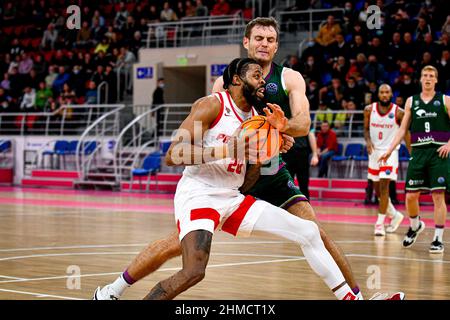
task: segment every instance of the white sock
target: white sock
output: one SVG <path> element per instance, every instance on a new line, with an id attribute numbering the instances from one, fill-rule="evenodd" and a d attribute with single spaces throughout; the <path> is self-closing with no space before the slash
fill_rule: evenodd
<path id="1" fill-rule="evenodd" d="M 351 289 L 348 285 L 349 284 L 344 284 L 343 286 L 334 292 L 335 295 L 338 300 L 358 300 L 357 294 L 356 296 Z"/>
<path id="2" fill-rule="evenodd" d="M 392 218 L 396 216 L 396 213 L 397 211 L 393 205 L 390 198 L 388 200 L 388 206 L 386 212 L 387 215 Z"/>
<path id="3" fill-rule="evenodd" d="M 381 213 L 378 213 L 378 216 L 376 224 L 379 225 L 383 225 L 385 220 L 386 215 Z"/>
<path id="4" fill-rule="evenodd" d="M 420 220 L 419 216 L 417 216 L 413 218 L 410 217 L 410 224 L 411 228 L 415 231 L 418 230 L 420 224 Z"/>
<path id="5" fill-rule="evenodd" d="M 443 242 L 443 238 L 444 228 L 442 227 L 443 228 L 439 227 L 436 227 L 435 229 L 435 233 L 433 239 L 435 240 L 437 238 L 439 242 Z"/>
<path id="6" fill-rule="evenodd" d="M 111 285 L 111 287 L 115 293 L 119 296 L 121 296 L 128 287 L 130 287 L 130 286 L 123 278 L 121 274 Z"/>

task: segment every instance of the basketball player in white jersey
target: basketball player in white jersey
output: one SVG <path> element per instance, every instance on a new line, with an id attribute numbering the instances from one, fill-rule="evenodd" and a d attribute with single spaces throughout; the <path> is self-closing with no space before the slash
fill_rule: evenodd
<path id="1" fill-rule="evenodd" d="M 389 195 L 389 185 L 391 180 L 396 181 L 397 179 L 399 161 L 398 156 L 398 147 L 392 155 L 387 163 L 380 166 L 378 160 L 380 156 L 386 152 L 397 132 L 400 124 L 403 118 L 404 112 L 399 106 L 391 102 L 392 96 L 392 91 L 390 86 L 386 84 L 382 84 L 379 88 L 378 96 L 379 101 L 366 106 L 364 112 L 364 135 L 369 156 L 368 171 L 368 179 L 374 181 L 374 187 L 379 199 L 379 211 L 374 232 L 374 236 L 385 236 L 386 232 L 391 233 L 395 232 L 403 220 L 403 214 L 396 210 L 392 204 Z M 387 214 L 391 219 L 390 223 L 386 229 L 384 223 Z"/>
<path id="2" fill-rule="evenodd" d="M 243 158 L 236 146 L 248 145 L 244 137 L 239 137 L 235 134 L 242 122 L 256 114 L 251 104 L 257 97 L 257 91 L 264 91 L 264 80 L 261 67 L 254 59 L 234 59 L 224 72 L 224 86 L 228 90 L 199 99 L 195 102 L 189 115 L 181 125 L 166 155 L 167 165 L 185 165 L 186 168 L 178 185 L 174 201 L 175 217 L 182 249 L 183 269 L 157 284 L 145 298 L 150 299 L 172 299 L 204 278 L 213 235 L 217 228 L 235 235 L 244 236 L 259 232 L 267 232 L 298 243 L 311 267 L 334 293 L 338 299 L 356 300 L 357 296 L 351 290 L 334 260 L 322 242 L 318 227 L 314 222 L 297 217 L 280 208 L 249 196 L 245 197 L 238 190 L 244 181 L 247 157 Z M 279 106 L 269 104 L 270 109 L 264 108 L 268 121 L 277 128 L 285 126 L 287 119 Z M 203 140 L 197 143 L 193 138 L 186 142 L 180 132 L 188 133 L 195 138 L 194 129 L 200 123 Z M 199 159 L 200 163 L 193 161 Z"/>

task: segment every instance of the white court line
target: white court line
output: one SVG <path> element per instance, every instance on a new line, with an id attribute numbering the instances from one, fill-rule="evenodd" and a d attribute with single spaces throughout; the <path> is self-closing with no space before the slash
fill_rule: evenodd
<path id="1" fill-rule="evenodd" d="M 2 275 L 0 275 L 0 278 L 12 279 L 19 280 L 29 280 L 26 278 L 14 277 Z"/>
<path id="2" fill-rule="evenodd" d="M 273 256 L 276 257 L 290 257 L 286 259 L 267 260 L 259 261 L 239 262 L 235 263 L 215 264 L 208 265 L 207 268 L 217 268 L 233 266 L 262 264 L 293 261 L 299 261 L 306 260 L 306 258 L 297 256 L 293 257 L 289 256 Z M 0 281 L 0 284 L 8 283 L 27 282 L 35 281 L 52 280 L 71 278 L 78 278 L 91 277 L 113 275 L 117 275 L 123 272 L 113 272 L 111 273 L 104 273 L 86 274 L 82 274 L 78 276 L 74 275 L 55 276 L 51 277 L 36 278 L 20 280 L 12 280 Z M 162 268 L 155 271 L 159 272 L 172 271 L 176 271 L 181 270 L 181 267 L 174 267 L 170 268 Z M 230 255 L 243 256 L 250 256 L 245 254 L 240 254 L 216 253 L 213 255 L 225 255 L 232 256 Z M 256 254 L 255 254 L 251 256 L 261 256 Z M 263 256 L 268 256 L 266 255 L 260 255 Z"/>
<path id="3" fill-rule="evenodd" d="M 31 292 L 25 291 L 21 291 L 5 289 L 0 289 L 0 291 L 14 293 L 29 295 L 32 295 L 41 298 L 47 297 L 52 298 L 64 299 L 69 300 L 85 300 L 83 299 L 71 297 L 62 296 L 46 294 Z"/>
<path id="4" fill-rule="evenodd" d="M 363 254 L 346 254 L 347 257 L 369 258 L 379 259 L 378 258 L 390 260 L 407 261 L 424 262 L 439 263 L 450 264 L 450 261 L 442 260 L 427 259 L 409 258 L 400 257 L 386 256 L 369 255 Z"/>
<path id="5" fill-rule="evenodd" d="M 149 245 L 151 242 L 146 243 L 130 244 L 121 244 L 99 245 L 82 245 L 70 246 L 48 247 L 40 247 L 20 248 L 0 249 L 0 252 L 30 251 L 47 250 L 73 249 L 98 248 L 105 248 L 122 247 L 145 246 Z M 288 241 L 274 241 L 218 241 L 212 242 L 212 245 L 225 245 L 254 244 L 275 244 L 292 243 Z"/>

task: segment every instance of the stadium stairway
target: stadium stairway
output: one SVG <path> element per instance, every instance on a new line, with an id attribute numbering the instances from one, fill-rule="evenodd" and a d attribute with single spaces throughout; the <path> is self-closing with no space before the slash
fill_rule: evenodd
<path id="1" fill-rule="evenodd" d="M 335 201 L 362 202 L 365 198 L 365 189 L 368 181 L 359 179 L 330 179 L 312 178 L 310 181 L 310 193 L 312 200 L 326 200 Z M 78 172 L 74 171 L 46 170 L 33 170 L 30 178 L 26 178 L 22 180 L 22 186 L 27 187 L 69 188 L 75 188 L 75 182 L 78 178 Z M 181 177 L 181 173 L 158 173 L 158 188 L 156 188 L 156 180 L 152 178 L 150 184 L 150 192 L 156 192 L 175 193 L 176 186 Z M 144 177 L 141 185 L 137 177 L 135 177 L 131 188 L 134 192 L 139 191 L 144 192 L 147 181 Z M 405 182 L 400 180 L 397 184 L 397 197 L 400 202 L 405 202 L 405 197 L 404 188 Z M 121 191 L 130 191 L 130 181 L 121 182 Z M 421 203 L 432 203 L 432 199 L 430 195 L 421 195 Z"/>

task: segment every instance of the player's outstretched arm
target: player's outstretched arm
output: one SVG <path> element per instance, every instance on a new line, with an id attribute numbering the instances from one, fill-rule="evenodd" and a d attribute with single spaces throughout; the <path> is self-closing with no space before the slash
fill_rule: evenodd
<path id="1" fill-rule="evenodd" d="M 369 155 L 373 152 L 373 146 L 372 142 L 370 138 L 370 118 L 371 112 L 372 110 L 370 105 L 369 105 L 365 107 L 364 112 L 364 136 L 367 148 L 367 151 Z"/>
<path id="2" fill-rule="evenodd" d="M 412 148 L 411 150 L 411 135 L 409 130 L 406 130 L 406 132 L 404 138 L 404 140 L 408 151 L 411 155 Z M 405 112 L 404 109 L 400 108 L 397 109 L 397 113 L 396 115 L 398 123 L 402 124 L 401 123 L 404 117 Z"/>
<path id="3" fill-rule="evenodd" d="M 386 153 L 385 153 L 380 157 L 378 161 L 381 162 L 385 162 L 390 156 L 393 151 L 404 138 L 407 131 L 408 131 L 411 121 L 411 113 L 412 97 L 409 97 L 406 102 L 405 105 L 405 110 L 401 124 L 399 129 L 390 146 Z"/>
<path id="4" fill-rule="evenodd" d="M 447 143 L 439 148 L 438 148 L 437 152 L 438 152 L 440 157 L 445 158 L 449 157 L 450 155 L 450 139 Z M 450 120 L 450 96 L 444 96 L 445 107 L 447 111 Z"/>
<path id="5" fill-rule="evenodd" d="M 286 128 L 283 132 L 293 137 L 299 137 L 308 135 L 311 123 L 309 107 L 309 102 L 306 96 L 306 87 L 304 79 L 300 73 L 291 69 L 287 69 L 284 73 L 284 79 L 289 96 L 290 106 L 292 116 L 289 120 Z"/>

